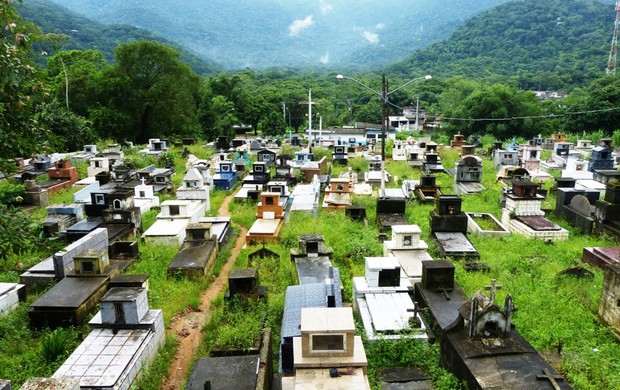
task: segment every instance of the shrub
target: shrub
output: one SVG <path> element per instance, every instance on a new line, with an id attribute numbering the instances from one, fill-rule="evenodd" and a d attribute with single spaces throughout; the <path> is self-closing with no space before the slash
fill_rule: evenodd
<path id="1" fill-rule="evenodd" d="M 22 203 L 24 197 L 26 193 L 25 189 L 23 185 L 14 183 L 10 181 L 5 181 L 0 183 L 0 203 L 7 205 L 11 205 L 16 206 Z"/>
<path id="2" fill-rule="evenodd" d="M 43 339 L 41 343 L 41 350 L 42 354 L 46 361 L 50 362 L 54 362 L 61 356 L 65 353 L 67 346 L 68 338 L 64 330 L 59 328 L 46 335 Z"/>

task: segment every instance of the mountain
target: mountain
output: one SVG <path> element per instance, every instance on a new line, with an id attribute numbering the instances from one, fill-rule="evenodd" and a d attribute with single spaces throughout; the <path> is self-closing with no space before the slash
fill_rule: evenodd
<path id="1" fill-rule="evenodd" d="M 23 18 L 40 26 L 45 33 L 55 33 L 67 35 L 69 38 L 64 47 L 66 50 L 76 49 L 80 50 L 93 49 L 101 51 L 108 62 L 114 59 L 114 50 L 116 46 L 122 43 L 139 40 L 148 40 L 158 42 L 179 49 L 181 60 L 191 66 L 196 73 L 203 74 L 213 74 L 222 70 L 222 66 L 213 61 L 201 57 L 176 43 L 155 34 L 149 31 L 124 24 L 104 24 L 93 21 L 69 10 L 57 4 L 44 0 L 27 0 L 18 9 Z M 42 50 L 53 52 L 50 48 L 43 46 Z"/>
<path id="2" fill-rule="evenodd" d="M 517 78 L 520 87 L 531 89 L 558 89 L 576 85 L 583 85 L 588 81 L 603 75 L 607 64 L 614 24 L 615 11 L 612 0 L 605 3 L 570 0 L 538 0 L 534 1 L 515 1 L 498 6 L 467 21 L 454 32 L 450 38 L 415 53 L 409 58 L 389 68 L 390 72 L 406 74 L 430 73 L 434 75 L 476 77 L 495 75 Z"/>
<path id="3" fill-rule="evenodd" d="M 141 28 L 167 38 L 193 50 L 204 58 L 214 60 L 232 69 L 286 67 L 338 67 L 377 68 L 406 58 L 416 50 L 447 37 L 468 18 L 503 3 L 508 0 L 394 0 L 388 1 L 366 0 L 202 0 L 176 0 L 158 1 L 136 0 L 50 0 L 92 19 L 104 23 L 121 23 Z"/>

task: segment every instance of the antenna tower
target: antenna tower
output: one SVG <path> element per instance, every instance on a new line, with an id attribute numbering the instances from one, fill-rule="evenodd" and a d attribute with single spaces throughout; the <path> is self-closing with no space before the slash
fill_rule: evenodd
<path id="1" fill-rule="evenodd" d="M 616 15 L 614 26 L 614 30 L 611 45 L 606 73 L 608 75 L 615 75 L 616 72 L 617 54 L 618 33 L 620 21 L 620 0 L 617 0 L 615 5 Z"/>

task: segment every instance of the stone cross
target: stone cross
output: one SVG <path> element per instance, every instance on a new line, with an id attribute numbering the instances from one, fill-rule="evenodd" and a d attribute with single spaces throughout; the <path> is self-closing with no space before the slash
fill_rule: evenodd
<path id="1" fill-rule="evenodd" d="M 491 281 L 491 285 L 489 286 L 485 286 L 485 290 L 490 291 L 490 302 L 493 303 L 494 303 L 496 292 L 496 290 L 500 290 L 504 287 L 502 285 L 498 285 L 496 284 L 496 280 L 494 277 Z"/>
<path id="2" fill-rule="evenodd" d="M 143 177 L 139 180 L 141 180 L 141 184 L 144 185 L 145 185 L 145 178 Z"/>

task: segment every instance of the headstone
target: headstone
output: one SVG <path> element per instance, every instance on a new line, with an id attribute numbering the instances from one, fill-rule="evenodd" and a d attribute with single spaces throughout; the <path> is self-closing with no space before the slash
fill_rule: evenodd
<path id="1" fill-rule="evenodd" d="M 584 216 L 588 216 L 589 217 L 592 213 L 591 204 L 585 196 L 581 195 L 575 195 L 570 202 L 570 208 L 576 211 L 580 214 Z"/>

